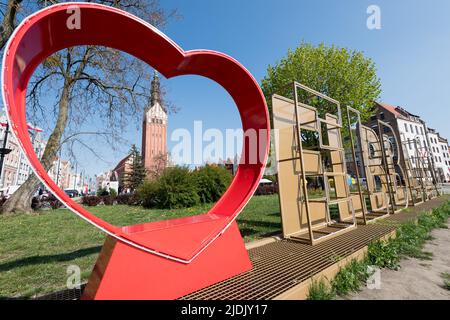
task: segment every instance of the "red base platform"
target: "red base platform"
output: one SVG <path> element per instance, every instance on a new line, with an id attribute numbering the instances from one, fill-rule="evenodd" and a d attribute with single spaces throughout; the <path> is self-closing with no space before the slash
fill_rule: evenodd
<path id="1" fill-rule="evenodd" d="M 148 253 L 108 236 L 102 249 L 83 295 L 82 299 L 171 299 L 175 299 L 246 271 L 250 270 L 252 266 L 236 223 L 234 221 L 230 227 L 190 263 L 186 264 Z M 185 239 L 189 239 L 191 234 L 198 230 L 200 235 L 206 224 L 217 223 L 213 220 L 194 224 L 180 225 L 176 227 L 165 229 L 165 239 L 171 233 L 173 239 L 185 244 Z M 140 225 L 135 229 L 145 230 L 140 232 L 139 236 L 144 238 L 148 236 L 154 240 L 154 228 L 142 228 L 142 226 L 153 226 L 150 224 Z M 158 229 L 159 234 L 162 229 Z"/>

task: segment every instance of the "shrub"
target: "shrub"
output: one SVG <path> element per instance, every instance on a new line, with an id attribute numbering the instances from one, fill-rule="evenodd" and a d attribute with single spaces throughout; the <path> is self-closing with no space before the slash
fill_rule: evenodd
<path id="1" fill-rule="evenodd" d="M 82 203 L 83 205 L 92 206 L 96 206 L 101 202 L 101 198 L 97 196 L 85 196 L 83 197 L 82 198 Z"/>
<path id="2" fill-rule="evenodd" d="M 335 293 L 342 296 L 352 292 L 358 292 L 360 288 L 367 280 L 371 275 L 368 271 L 367 259 L 362 260 L 364 261 L 359 261 L 355 259 L 352 259 L 351 262 L 344 267 L 339 270 L 335 277 L 331 282 L 331 285 Z"/>
<path id="3" fill-rule="evenodd" d="M 109 191 L 105 188 L 101 188 L 101 187 L 97 190 L 97 194 L 96 195 L 100 197 L 102 196 L 106 196 L 109 195 Z"/>
<path id="4" fill-rule="evenodd" d="M 450 290 L 450 273 L 443 273 L 442 276 L 444 280 L 444 287 L 446 290 Z"/>
<path id="5" fill-rule="evenodd" d="M 58 209 L 62 207 L 63 207 L 63 205 L 60 201 L 56 199 L 57 200 L 54 200 L 50 201 L 50 205 L 52 209 Z"/>
<path id="6" fill-rule="evenodd" d="M 45 199 L 39 200 L 39 198 L 38 197 L 34 197 L 32 198 L 31 207 L 33 210 L 45 209 L 46 208 L 57 209 L 63 207 L 63 205 L 56 197 L 52 196 Z"/>
<path id="7" fill-rule="evenodd" d="M 199 198 L 202 203 L 207 203 L 216 202 L 222 195 L 228 187 L 232 179 L 232 176 L 228 170 L 222 167 L 206 165 L 193 173 L 195 184 Z"/>
<path id="8" fill-rule="evenodd" d="M 118 204 L 127 205 L 139 205 L 141 202 L 139 197 L 137 193 L 129 193 L 125 194 L 121 194 L 116 197 L 117 202 Z"/>
<path id="9" fill-rule="evenodd" d="M 154 207 L 171 209 L 191 207 L 196 205 L 200 202 L 200 198 L 197 192 L 195 182 L 191 173 L 187 167 L 172 167 L 164 170 L 158 180 L 150 181 L 145 181 L 138 189 L 138 194 L 145 208 L 150 208 Z"/>
<path id="10" fill-rule="evenodd" d="M 145 180 L 138 189 L 137 194 L 140 200 L 141 204 L 144 208 L 153 208 L 158 206 L 158 191 L 159 185 L 158 181 L 151 181 Z"/>
<path id="11" fill-rule="evenodd" d="M 110 195 L 107 195 L 100 197 L 101 198 L 101 202 L 105 205 L 113 205 L 115 200 L 115 197 L 114 197 Z"/>
<path id="12" fill-rule="evenodd" d="M 307 299 L 308 300 L 331 300 L 335 298 L 335 293 L 329 285 L 322 279 L 318 281 L 314 280 L 309 288 Z"/>
<path id="13" fill-rule="evenodd" d="M 172 167 L 164 170 L 157 183 L 157 200 L 158 198 L 157 206 L 161 208 L 167 208 L 171 209 L 191 207 L 199 204 L 200 198 L 197 192 L 195 180 L 187 167 Z"/>
<path id="14" fill-rule="evenodd" d="M 3 206 L 4 202 L 5 203 L 7 199 L 5 196 L 1 196 L 0 199 L 0 207 Z"/>
<path id="15" fill-rule="evenodd" d="M 431 254 L 424 252 L 422 250 L 426 240 L 430 239 L 430 234 L 431 229 L 422 225 L 421 225 L 420 221 L 424 221 L 423 217 L 420 217 L 417 224 L 413 222 L 409 222 L 405 224 L 398 228 L 397 232 L 397 236 L 395 240 L 393 240 L 397 246 L 398 253 L 404 256 L 414 257 L 420 259 L 429 259 Z M 428 218 L 425 218 L 428 224 L 430 222 Z"/>
<path id="16" fill-rule="evenodd" d="M 40 209 L 41 207 L 41 201 L 37 198 L 39 197 L 33 197 L 32 200 L 31 204 L 31 208 L 34 210 Z M 1 199 L 0 201 L 1 203 Z M 3 204 L 2 202 L 1 204 Z"/>
<path id="17" fill-rule="evenodd" d="M 109 195 L 113 197 L 116 197 L 117 195 L 117 191 L 115 189 L 111 188 L 109 188 Z"/>
<path id="18" fill-rule="evenodd" d="M 274 184 L 260 184 L 255 192 L 256 197 L 257 196 L 264 195 L 269 195 L 278 194 L 278 185 Z"/>
<path id="19" fill-rule="evenodd" d="M 369 264 L 377 266 L 381 268 L 386 268 L 396 270 L 399 268 L 400 257 L 398 253 L 397 246 L 395 240 L 385 241 L 379 240 L 370 243 L 368 247 L 368 256 Z"/>

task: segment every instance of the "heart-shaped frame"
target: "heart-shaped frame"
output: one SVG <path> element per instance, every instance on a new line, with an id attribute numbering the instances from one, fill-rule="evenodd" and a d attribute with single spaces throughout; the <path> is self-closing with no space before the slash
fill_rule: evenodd
<path id="1" fill-rule="evenodd" d="M 5 49 L 2 72 L 2 89 L 3 99 L 11 129 L 35 174 L 59 200 L 75 213 L 103 231 L 123 242 L 150 253 L 184 263 L 189 263 L 225 231 L 240 213 L 255 191 L 263 174 L 268 155 L 270 131 L 268 112 L 264 97 L 258 84 L 249 72 L 237 61 L 222 53 L 206 50 L 183 51 L 178 45 L 150 24 L 130 14 L 118 9 L 98 4 L 73 2 L 59 4 L 48 7 L 28 17 L 16 28 Z M 179 220 L 173 224 L 187 224 L 195 222 L 212 220 L 216 221 L 192 249 L 184 255 L 158 242 L 146 241 L 129 232 L 127 227 L 116 227 L 97 217 L 75 202 L 62 191 L 49 176 L 36 155 L 29 136 L 26 120 L 26 92 L 29 79 L 38 65 L 50 55 L 60 50 L 77 45 L 97 45 L 109 47 L 126 52 L 146 62 L 167 78 L 183 75 L 197 75 L 206 77 L 218 83 L 230 94 L 238 108 L 244 132 L 248 130 L 257 130 L 257 155 L 255 163 L 248 163 L 244 158 L 239 167 L 237 173 L 228 189 L 207 214 Z M 81 28 L 67 28 L 67 19 L 79 9 Z M 247 155 L 254 150 L 248 141 L 244 139 L 243 154 Z M 163 228 L 171 225 L 170 220 L 159 223 L 158 228 Z"/>

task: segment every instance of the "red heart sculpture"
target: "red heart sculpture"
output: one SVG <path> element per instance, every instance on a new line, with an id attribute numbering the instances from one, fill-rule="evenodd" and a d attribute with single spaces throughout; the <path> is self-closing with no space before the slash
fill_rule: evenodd
<path id="1" fill-rule="evenodd" d="M 206 50 L 184 51 L 174 42 L 154 27 L 139 18 L 120 10 L 111 7 L 89 3 L 63 3 L 46 8 L 25 19 L 15 31 L 7 45 L 3 59 L 2 88 L 4 102 L 12 130 L 35 173 L 57 198 L 75 213 L 95 226 L 121 241 L 145 251 L 184 263 L 189 263 L 230 226 L 253 194 L 263 173 L 267 159 L 269 144 L 269 119 L 265 100 L 257 82 L 240 63 L 224 54 Z M 129 53 L 151 65 L 167 78 L 183 75 L 197 75 L 206 77 L 220 84 L 233 98 L 238 108 L 241 118 L 244 132 L 253 129 L 258 133 L 257 158 L 256 163 L 241 163 L 235 177 L 227 191 L 207 214 L 194 217 L 128 227 L 116 227 L 95 216 L 69 198 L 55 183 L 46 172 L 35 153 L 29 137 L 26 120 L 25 101 L 28 82 L 36 67 L 48 56 L 60 50 L 77 45 L 97 45 L 111 47 Z M 190 234 L 184 234 L 176 239 L 163 233 L 165 229 L 190 224 L 202 225 Z M 81 28 L 67 28 L 67 19 L 79 9 Z M 243 154 L 248 155 L 256 150 L 244 139 Z M 145 231 L 146 238 L 140 237 L 141 231 Z"/>

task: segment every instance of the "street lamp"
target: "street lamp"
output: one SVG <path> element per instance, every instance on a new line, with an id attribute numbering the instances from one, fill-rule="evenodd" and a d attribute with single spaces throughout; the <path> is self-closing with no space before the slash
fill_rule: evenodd
<path id="1" fill-rule="evenodd" d="M 12 150 L 13 149 L 6 148 L 7 141 L 8 137 L 9 129 L 9 123 L 6 123 L 5 133 L 4 136 L 2 148 L 0 148 L 0 181 L 1 179 L 1 175 L 3 171 L 3 167 L 4 161 L 5 156 L 9 154 Z"/>

